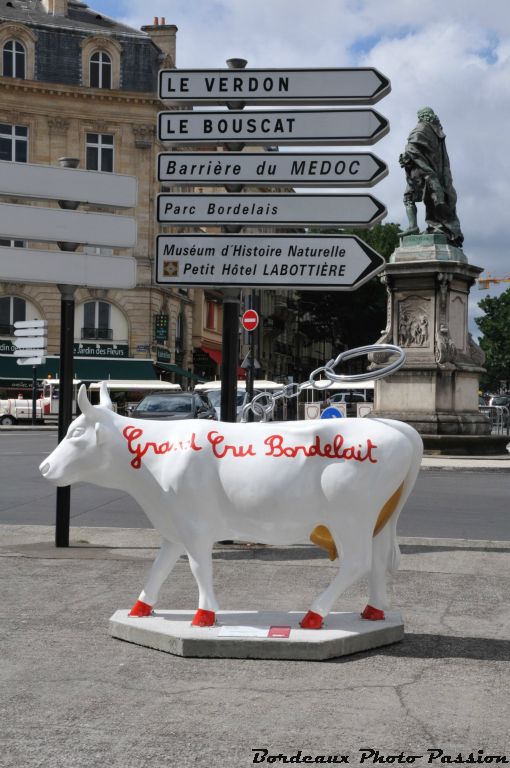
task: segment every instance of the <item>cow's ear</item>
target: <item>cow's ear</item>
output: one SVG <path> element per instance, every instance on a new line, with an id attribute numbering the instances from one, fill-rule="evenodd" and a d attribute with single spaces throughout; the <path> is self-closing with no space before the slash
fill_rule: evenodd
<path id="1" fill-rule="evenodd" d="M 95 426 L 96 440 L 96 444 L 99 445 L 106 441 L 106 436 L 107 431 L 106 427 L 99 422 L 97 422 Z"/>

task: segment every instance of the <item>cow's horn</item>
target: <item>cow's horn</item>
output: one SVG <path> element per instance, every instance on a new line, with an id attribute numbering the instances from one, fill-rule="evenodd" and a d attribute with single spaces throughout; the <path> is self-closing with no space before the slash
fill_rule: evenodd
<path id="1" fill-rule="evenodd" d="M 109 409 L 113 410 L 112 402 L 108 390 L 108 385 L 106 381 L 102 381 L 100 385 L 100 405 Z"/>
<path id="2" fill-rule="evenodd" d="M 87 396 L 86 387 L 83 383 L 79 390 L 77 399 L 79 407 L 82 413 L 86 416 L 91 416 L 94 411 L 93 407 L 89 401 Z"/>

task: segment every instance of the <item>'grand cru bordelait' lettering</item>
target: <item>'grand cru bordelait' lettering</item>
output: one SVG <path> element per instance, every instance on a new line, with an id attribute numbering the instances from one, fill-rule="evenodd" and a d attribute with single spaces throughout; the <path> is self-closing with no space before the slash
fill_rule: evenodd
<path id="1" fill-rule="evenodd" d="M 369 438 L 356 444 L 346 444 L 344 436 L 338 433 L 328 440 L 318 435 L 312 436 L 309 442 L 294 444 L 281 434 L 275 433 L 264 439 L 258 452 L 253 442 L 245 444 L 232 442 L 218 430 L 212 430 L 207 433 L 207 442 L 201 446 L 194 431 L 186 438 L 169 439 L 162 441 L 148 440 L 144 439 L 144 428 L 132 425 L 123 428 L 122 434 L 127 442 L 128 452 L 134 456 L 130 463 L 134 469 L 140 469 L 143 457 L 150 453 L 158 456 L 170 453 L 179 453 L 189 451 L 200 452 L 206 447 L 210 448 L 214 457 L 221 460 L 226 458 L 245 459 L 259 455 L 271 458 L 296 458 L 300 457 L 311 458 L 315 457 L 347 461 L 377 463 L 374 453 L 378 446 Z"/>

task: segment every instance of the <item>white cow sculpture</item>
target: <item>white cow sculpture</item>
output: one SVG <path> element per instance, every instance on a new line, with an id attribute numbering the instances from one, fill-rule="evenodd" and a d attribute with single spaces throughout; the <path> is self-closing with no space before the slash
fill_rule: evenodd
<path id="1" fill-rule="evenodd" d="M 144 421 L 114 414 L 106 384 L 102 382 L 100 406 L 90 405 L 83 385 L 77 398 L 82 414 L 72 422 L 65 438 L 40 466 L 41 474 L 58 487 L 81 481 L 126 491 L 134 497 L 164 540 L 144 588 L 129 614 L 134 617 L 150 616 L 161 586 L 179 557 L 186 552 L 199 590 L 199 606 L 192 623 L 196 626 L 212 626 L 218 606 L 212 580 L 212 550 L 215 542 L 226 539 L 283 546 L 304 542 L 309 539 L 328 549 L 332 560 L 340 549 L 341 567 L 327 588 L 317 597 L 301 623 L 302 628 L 319 629 L 338 596 L 362 576 L 369 576 L 369 601 L 361 616 L 370 620 L 382 620 L 388 604 L 386 574 L 398 568 L 399 552 L 396 536 L 397 518 L 415 483 L 421 465 L 422 440 L 414 429 L 402 422 L 378 419 L 348 419 L 238 424 L 200 420 Z"/>

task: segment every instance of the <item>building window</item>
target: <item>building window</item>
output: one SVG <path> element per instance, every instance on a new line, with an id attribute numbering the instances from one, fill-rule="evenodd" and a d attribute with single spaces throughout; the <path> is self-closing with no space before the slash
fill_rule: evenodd
<path id="1" fill-rule="evenodd" d="M 93 301 L 84 303 L 83 326 L 81 332 L 81 338 L 86 339 L 111 340 L 113 337 L 113 332 L 111 326 L 111 306 L 108 302 L 98 301 Z"/>
<path id="2" fill-rule="evenodd" d="M 28 128 L 23 126 L 0 123 L 0 160 L 22 162 L 28 162 Z"/>
<path id="3" fill-rule="evenodd" d="M 9 40 L 4 44 L 3 51 L 3 76 L 24 79 L 26 76 L 26 55 L 25 48 L 21 43 L 16 40 Z"/>
<path id="4" fill-rule="evenodd" d="M 214 302 L 210 301 L 206 301 L 206 328 L 212 330 L 216 330 L 216 306 Z"/>
<path id="5" fill-rule="evenodd" d="M 111 57 L 103 51 L 98 51 L 91 56 L 90 63 L 90 87 L 108 89 L 112 89 L 112 64 Z"/>
<path id="6" fill-rule="evenodd" d="M 3 247 L 11 247 L 24 248 L 26 244 L 25 241 L 21 240 L 17 240 L 2 238 L 0 238 L 0 246 Z"/>
<path id="7" fill-rule="evenodd" d="M 109 134 L 87 133 L 86 138 L 86 169 L 107 172 L 113 172 L 114 160 L 114 136 Z"/>
<path id="8" fill-rule="evenodd" d="M 26 304 L 25 300 L 18 297 L 8 297 L 0 297 L 0 335 L 6 335 L 10 336 L 14 335 L 14 323 L 18 321 L 24 321 L 26 318 Z"/>

